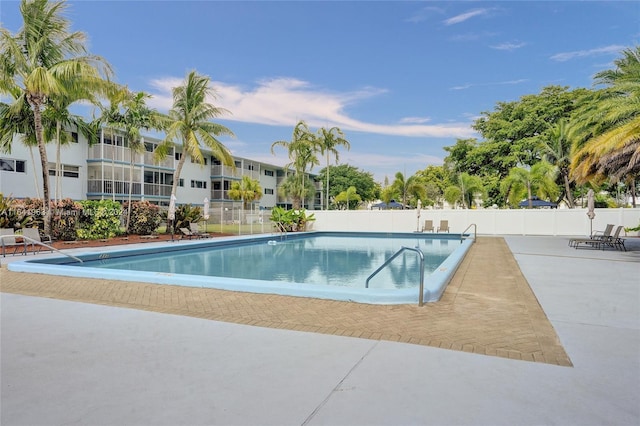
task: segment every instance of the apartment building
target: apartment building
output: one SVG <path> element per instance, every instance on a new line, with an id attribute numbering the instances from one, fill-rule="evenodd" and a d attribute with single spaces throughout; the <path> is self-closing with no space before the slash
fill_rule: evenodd
<path id="1" fill-rule="evenodd" d="M 60 162 L 59 179 L 56 179 L 57 148 L 55 142 L 46 145 L 49 168 L 50 197 L 59 199 L 90 200 L 110 199 L 121 202 L 128 200 L 130 190 L 132 200 L 145 200 L 161 206 L 168 206 L 176 167 L 182 153 L 179 145 L 162 161 L 155 160 L 154 151 L 161 141 L 150 137 L 143 137 L 145 151 L 139 154 L 131 150 L 125 137 L 117 132 L 104 129 L 97 144 L 90 146 L 85 138 L 77 133 L 71 132 L 72 142 L 60 147 Z M 230 198 L 228 192 L 233 182 L 248 176 L 260 182 L 263 193 L 261 199 L 253 203 L 251 209 L 270 209 L 275 206 L 290 207 L 292 201 L 279 195 L 278 190 L 288 171 L 282 167 L 234 156 L 235 167 L 225 166 L 207 150 L 203 149 L 205 163 L 201 165 L 187 160 L 180 174 L 177 192 L 177 204 L 203 205 L 205 197 L 209 199 L 211 208 L 240 208 L 241 203 Z M 24 145 L 16 134 L 13 141 L 11 154 L 0 154 L 0 192 L 13 198 L 42 197 L 42 174 L 40 157 L 36 146 L 30 149 Z M 322 208 L 322 185 L 318 182 L 314 200 L 303 207 L 310 210 Z"/>

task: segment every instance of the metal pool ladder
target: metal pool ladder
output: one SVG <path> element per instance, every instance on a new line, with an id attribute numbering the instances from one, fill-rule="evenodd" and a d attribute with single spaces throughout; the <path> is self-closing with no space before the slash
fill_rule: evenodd
<path id="1" fill-rule="evenodd" d="M 423 302 L 424 294 L 423 296 L 424 282 L 424 255 L 422 251 L 418 248 L 414 248 L 402 246 L 397 252 L 388 259 L 377 269 L 367 278 L 365 286 L 367 289 L 369 286 L 369 281 L 399 255 L 406 250 L 412 251 L 418 254 L 420 261 L 420 274 L 419 297 L 419 306 L 423 306 Z"/>

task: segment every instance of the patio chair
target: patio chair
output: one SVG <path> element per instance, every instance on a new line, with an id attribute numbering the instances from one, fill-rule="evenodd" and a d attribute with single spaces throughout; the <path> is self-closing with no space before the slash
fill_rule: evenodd
<path id="1" fill-rule="evenodd" d="M 199 237 L 195 234 L 188 228 L 183 227 L 178 229 L 181 231 L 182 235 L 181 239 L 187 238 L 190 240 L 194 237 L 198 238 Z"/>
<path id="2" fill-rule="evenodd" d="M 599 247 L 604 239 L 608 239 L 611 235 L 611 231 L 612 232 L 615 225 L 613 224 L 607 224 L 607 225 L 604 231 L 598 231 L 594 232 L 592 236 L 588 238 L 573 238 L 569 240 L 569 246 L 576 248 L 579 244 L 591 245 Z"/>
<path id="3" fill-rule="evenodd" d="M 435 228 L 432 220 L 425 220 L 424 223 L 422 230 L 422 232 L 435 232 Z"/>
<path id="4" fill-rule="evenodd" d="M 25 240 L 18 242 L 13 228 L 2 228 L 0 231 L 0 243 L 2 250 L 2 256 L 6 258 L 6 253 L 8 248 L 13 248 L 13 254 L 15 255 L 19 248 L 22 247 L 22 255 L 26 254 L 26 245 Z"/>
<path id="5" fill-rule="evenodd" d="M 449 232 L 450 230 L 448 222 L 448 220 L 441 220 L 439 225 L 437 229 L 437 232 L 445 232 L 443 231 Z"/>
<path id="6" fill-rule="evenodd" d="M 208 233 L 200 231 L 199 226 L 197 223 L 190 223 L 190 231 L 195 235 L 201 238 L 207 238 L 211 236 Z"/>
<path id="7" fill-rule="evenodd" d="M 602 240 L 603 246 L 609 246 L 616 249 L 620 249 L 626 252 L 626 248 L 624 244 L 624 239 L 620 237 L 620 234 L 624 228 L 624 226 L 618 226 L 614 234 Z"/>
<path id="8" fill-rule="evenodd" d="M 35 255 L 44 248 L 53 252 L 53 248 L 43 245 L 44 244 L 51 244 L 52 240 L 50 236 L 41 237 L 38 228 L 25 228 L 22 230 L 22 234 L 25 238 L 25 242 L 26 246 L 31 245 L 32 250 Z M 37 244 L 41 242 L 43 244 Z"/>

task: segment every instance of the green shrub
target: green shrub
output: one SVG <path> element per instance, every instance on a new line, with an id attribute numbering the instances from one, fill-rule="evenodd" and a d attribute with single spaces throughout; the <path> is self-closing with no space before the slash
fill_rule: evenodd
<path id="1" fill-rule="evenodd" d="M 147 201 L 141 201 L 139 202 L 132 202 L 131 207 L 131 213 L 129 226 L 127 230 L 127 234 L 145 235 L 149 235 L 156 231 L 162 220 L 159 207 Z M 128 208 L 128 203 L 124 203 L 125 212 Z"/>
<path id="2" fill-rule="evenodd" d="M 198 206 L 194 206 L 190 204 L 179 205 L 176 209 L 174 224 L 174 233 L 181 228 L 190 228 L 190 223 L 197 223 L 203 220 L 202 209 Z"/>
<path id="3" fill-rule="evenodd" d="M 52 209 L 52 220 L 51 235 L 53 239 L 68 241 L 77 240 L 77 232 L 76 232 L 82 211 L 82 207 L 81 203 L 72 200 L 68 198 L 55 202 L 51 202 Z M 43 228 L 41 222 L 38 227 Z"/>
<path id="4" fill-rule="evenodd" d="M 0 192 L 0 228 L 11 228 L 18 229 L 33 226 L 34 218 L 39 211 L 35 212 L 30 210 L 25 204 L 25 200 L 17 200 L 11 197 L 6 197 Z"/>
<path id="5" fill-rule="evenodd" d="M 81 201 L 82 209 L 77 231 L 77 236 L 81 239 L 108 239 L 120 234 L 120 230 L 122 211 L 120 204 L 111 200 L 101 200 L 97 201 L 91 200 Z"/>
<path id="6" fill-rule="evenodd" d="M 315 220 L 313 213 L 307 217 L 306 210 L 287 210 L 282 207 L 276 206 L 271 211 L 270 220 L 275 223 L 280 223 L 286 232 L 305 231 L 308 222 Z"/>

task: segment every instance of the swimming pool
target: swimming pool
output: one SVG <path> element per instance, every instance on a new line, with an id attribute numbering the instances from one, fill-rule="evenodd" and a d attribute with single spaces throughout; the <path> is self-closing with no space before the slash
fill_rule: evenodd
<path id="1" fill-rule="evenodd" d="M 311 232 L 290 234 L 284 238 L 272 235 L 250 236 L 167 243 L 151 247 L 101 252 L 94 252 L 78 255 L 83 263 L 76 262 L 69 258 L 57 257 L 11 263 L 9 270 L 81 277 L 97 277 L 110 279 L 190 286 L 262 293 L 270 293 L 381 304 L 410 303 L 418 301 L 420 266 L 418 254 L 405 251 L 366 284 L 366 278 L 402 247 L 418 248 L 425 256 L 424 301 L 437 301 L 473 240 L 461 240 L 460 235 L 442 235 L 411 233 L 371 233 Z"/>

